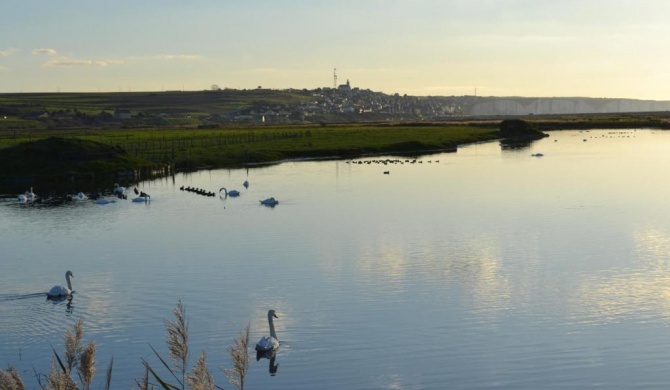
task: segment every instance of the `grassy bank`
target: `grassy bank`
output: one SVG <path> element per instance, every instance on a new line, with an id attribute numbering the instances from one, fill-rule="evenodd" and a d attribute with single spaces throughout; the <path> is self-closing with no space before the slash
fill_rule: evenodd
<path id="1" fill-rule="evenodd" d="M 132 157 L 152 163 L 170 165 L 177 169 L 193 169 L 209 167 L 227 167 L 258 163 L 270 163 L 286 159 L 307 158 L 346 158 L 375 153 L 420 153 L 454 148 L 458 145 L 497 138 L 497 130 L 494 125 L 482 127 L 462 125 L 458 126 L 439 124 L 413 125 L 361 125 L 246 127 L 207 129 L 132 129 L 74 130 L 65 131 L 34 129 L 0 133 L 0 150 L 25 142 L 30 142 L 52 137 L 93 141 L 124 150 Z"/>
<path id="2" fill-rule="evenodd" d="M 152 170 L 168 166 L 173 170 L 192 170 L 208 168 L 237 167 L 253 164 L 269 164 L 288 159 L 319 158 L 352 158 L 369 154 L 414 155 L 454 149 L 459 145 L 501 138 L 499 119 L 442 122 L 326 124 L 296 125 L 260 125 L 252 126 L 234 125 L 212 128 L 191 128 L 154 127 L 150 128 L 51 129 L 27 126 L 17 129 L 0 131 L 0 163 L 0 177 L 25 176 L 17 167 L 30 167 L 31 162 L 21 160 L 26 157 L 16 152 L 7 159 L 6 152 L 20 145 L 55 137 L 73 141 L 88 141 L 107 146 L 121 152 L 116 160 L 106 162 L 107 170 L 148 168 Z M 538 130 L 615 128 L 668 128 L 670 123 L 664 115 L 613 115 L 546 117 L 525 117 Z M 94 158 L 72 150 L 67 159 L 79 162 L 85 160 L 91 166 L 101 166 Z M 60 167 L 59 171 L 68 172 L 68 167 L 43 161 L 33 167 L 39 171 L 44 164 Z"/>

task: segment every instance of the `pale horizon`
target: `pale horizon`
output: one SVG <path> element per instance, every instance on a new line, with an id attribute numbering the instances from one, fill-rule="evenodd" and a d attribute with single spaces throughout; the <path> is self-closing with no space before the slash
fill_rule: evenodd
<path id="1" fill-rule="evenodd" d="M 234 89 L 314 89 L 334 86 L 333 70 L 337 68 L 337 84 L 351 83 L 353 87 L 391 94 L 419 96 L 460 96 L 476 94 L 483 97 L 557 97 L 620 98 L 648 100 L 670 100 L 670 43 L 665 37 L 670 36 L 670 3 L 659 0 L 553 0 L 375 0 L 327 2 L 292 0 L 277 2 L 262 0 L 239 3 L 201 0 L 187 4 L 174 0 L 148 0 L 137 3 L 126 0 L 101 4 L 39 0 L 8 1 L 4 6 L 5 19 L 0 29 L 0 93 L 67 92 L 130 92 L 178 90 L 196 91 L 210 89 L 210 85 Z"/>

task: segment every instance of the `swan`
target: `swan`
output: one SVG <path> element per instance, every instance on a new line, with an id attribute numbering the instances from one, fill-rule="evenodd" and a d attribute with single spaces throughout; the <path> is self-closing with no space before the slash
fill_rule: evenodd
<path id="1" fill-rule="evenodd" d="M 255 347 L 256 351 L 261 352 L 273 351 L 279 348 L 280 344 L 276 336 L 275 329 L 273 323 L 273 317 L 278 318 L 274 310 L 268 310 L 268 319 L 270 332 L 270 336 L 262 337 Z"/>
<path id="2" fill-rule="evenodd" d="M 273 197 L 271 197 L 260 201 L 261 204 L 269 206 L 274 206 L 280 202 Z"/>
<path id="3" fill-rule="evenodd" d="M 70 278 L 73 277 L 72 272 L 68 270 L 65 275 L 67 283 L 67 287 L 57 285 L 51 288 L 51 290 L 47 293 L 47 297 L 52 298 L 57 298 L 70 296 L 73 292 Z"/>
<path id="4" fill-rule="evenodd" d="M 37 196 L 33 191 L 33 186 L 32 188 L 31 186 L 30 191 L 27 191 L 23 194 L 18 195 L 17 199 L 19 203 L 25 203 L 32 202 L 36 200 Z"/>
<path id="5" fill-rule="evenodd" d="M 121 195 L 124 194 L 125 190 L 125 188 L 121 186 L 117 183 L 115 183 L 115 187 L 114 188 L 113 193 L 117 195 Z"/>
<path id="6" fill-rule="evenodd" d="M 240 192 L 236 190 L 226 191 L 228 190 L 224 187 L 222 187 L 219 192 L 224 191 L 225 193 L 226 198 L 227 196 L 236 197 L 240 195 Z"/>
<path id="7" fill-rule="evenodd" d="M 139 197 L 133 198 L 132 201 L 135 202 L 147 202 L 151 200 L 150 197 L 151 199 L 150 195 L 147 194 L 142 191 L 140 192 L 139 193 Z"/>
<path id="8" fill-rule="evenodd" d="M 74 196 L 71 198 L 74 200 L 84 200 L 88 199 L 88 195 L 87 197 L 83 192 L 79 192 Z"/>

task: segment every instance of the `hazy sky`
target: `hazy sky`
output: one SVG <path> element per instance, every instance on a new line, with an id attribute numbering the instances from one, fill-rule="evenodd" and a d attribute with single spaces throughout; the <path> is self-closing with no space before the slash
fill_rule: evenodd
<path id="1" fill-rule="evenodd" d="M 670 100 L 670 0 L 334 0 L 330 1 L 308 0 L 0 0 L 0 92 L 27 92 L 203 90 L 215 84 L 223 88 L 312 88 L 333 86 L 333 69 L 337 67 L 338 85 L 349 79 L 352 86 L 376 91 L 414 95 L 472 95 L 476 88 L 480 96 L 587 96 Z"/>

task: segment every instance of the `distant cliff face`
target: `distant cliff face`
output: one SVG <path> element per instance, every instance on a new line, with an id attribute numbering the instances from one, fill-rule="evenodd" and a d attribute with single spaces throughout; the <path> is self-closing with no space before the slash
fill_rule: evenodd
<path id="1" fill-rule="evenodd" d="M 670 101 L 659 101 L 624 99 L 563 98 L 482 98 L 483 101 L 475 103 L 471 109 L 470 115 L 483 116 L 509 115 L 572 114 L 607 113 L 638 112 L 649 112 L 670 110 Z"/>

